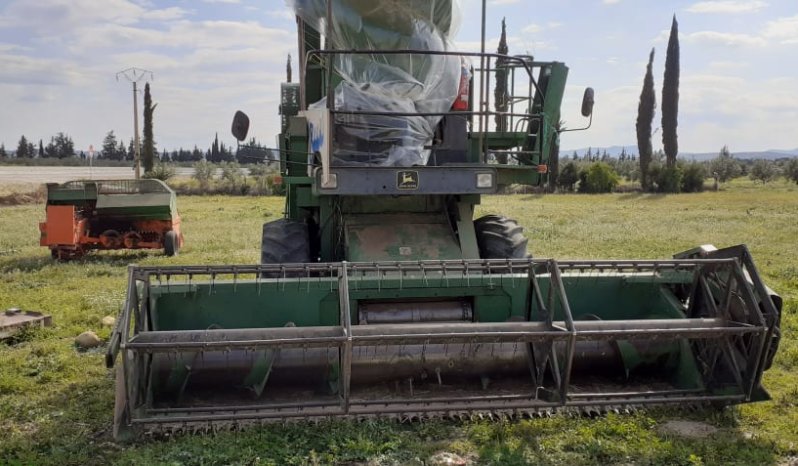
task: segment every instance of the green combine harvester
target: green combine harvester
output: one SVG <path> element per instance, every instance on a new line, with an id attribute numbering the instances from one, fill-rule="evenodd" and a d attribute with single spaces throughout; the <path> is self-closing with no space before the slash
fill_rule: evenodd
<path id="1" fill-rule="evenodd" d="M 599 411 L 658 404 L 731 404 L 768 399 L 760 381 L 778 346 L 781 299 L 764 285 L 745 246 L 717 250 L 707 245 L 666 260 L 561 261 L 529 257 L 520 225 L 498 214 L 473 219 L 481 197 L 513 184 L 543 186 L 558 146 L 560 110 L 569 69 L 560 62 L 539 62 L 528 56 L 454 52 L 449 45 L 457 26 L 455 1 L 296 0 L 292 3 L 298 19 L 301 81 L 282 85 L 281 167 L 287 190 L 284 218 L 263 225 L 261 265 L 130 267 L 127 298 L 107 353 L 107 365 L 117 367 L 115 434 L 120 439 L 142 431 L 204 429 L 284 420 L 381 417 L 412 419 L 479 415 L 520 416 L 568 410 Z M 245 140 L 250 120 L 239 111 L 232 127 L 237 140 Z M 586 118 L 592 114 L 593 92 L 586 91 L 582 110 Z M 507 108 L 492 110 L 497 84 Z"/>

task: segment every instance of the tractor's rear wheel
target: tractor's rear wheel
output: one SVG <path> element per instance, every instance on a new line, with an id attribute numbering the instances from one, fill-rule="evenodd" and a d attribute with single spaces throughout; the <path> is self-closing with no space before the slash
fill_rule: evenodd
<path id="1" fill-rule="evenodd" d="M 177 255 L 179 250 L 179 240 L 178 236 L 176 232 L 171 230 L 165 234 L 164 241 L 164 249 L 165 255 L 171 257 Z"/>
<path id="2" fill-rule="evenodd" d="M 481 259 L 522 259 L 530 257 L 527 251 L 528 240 L 523 234 L 523 228 L 514 220 L 499 215 L 488 215 L 477 219 L 474 223 Z"/>
<path id="3" fill-rule="evenodd" d="M 261 264 L 306 263 L 311 261 L 308 225 L 304 222 L 281 219 L 263 224 L 263 230 L 261 254 Z"/>

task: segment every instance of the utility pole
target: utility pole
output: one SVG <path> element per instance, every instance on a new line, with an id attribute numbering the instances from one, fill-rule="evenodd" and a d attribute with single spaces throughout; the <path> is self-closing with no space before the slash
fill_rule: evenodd
<path id="1" fill-rule="evenodd" d="M 135 179 L 140 179 L 140 167 L 141 163 L 140 148 L 140 142 L 138 124 L 137 83 L 144 80 L 149 76 L 150 80 L 154 80 L 154 74 L 150 71 L 133 67 L 119 72 L 115 75 L 118 82 L 121 75 L 127 80 L 132 83 L 133 89 L 133 101 L 134 123 L 134 159 Z"/>

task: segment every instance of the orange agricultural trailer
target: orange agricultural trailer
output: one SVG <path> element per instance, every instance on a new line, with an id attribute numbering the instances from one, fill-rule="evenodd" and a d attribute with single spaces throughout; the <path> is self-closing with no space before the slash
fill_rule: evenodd
<path id="1" fill-rule="evenodd" d="M 46 222 L 40 223 L 40 245 L 49 247 L 53 258 L 59 260 L 66 260 L 81 257 L 90 250 L 139 249 L 163 249 L 167 256 L 175 256 L 183 244 L 183 236 L 180 230 L 180 219 L 176 206 L 176 196 L 173 190 L 160 180 L 141 180 L 71 181 L 63 184 L 49 183 L 47 189 Z"/>

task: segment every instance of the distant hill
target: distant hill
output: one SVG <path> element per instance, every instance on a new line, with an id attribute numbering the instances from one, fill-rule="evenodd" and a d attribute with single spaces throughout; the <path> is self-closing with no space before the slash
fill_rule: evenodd
<path id="1" fill-rule="evenodd" d="M 774 160 L 784 158 L 798 157 L 798 148 L 790 150 L 781 150 L 773 149 L 761 151 L 737 152 L 732 151 L 732 155 L 736 158 L 741 159 L 761 159 Z M 637 154 L 638 150 L 636 145 L 628 145 L 626 146 L 616 146 L 591 148 L 592 153 L 595 154 L 597 150 L 602 154 L 606 151 L 611 157 L 617 158 L 625 148 L 626 154 Z M 704 161 L 713 159 L 718 156 L 718 152 L 701 153 L 685 152 L 679 154 L 679 158 L 687 160 Z M 587 153 L 588 148 L 561 150 L 561 157 L 570 157 L 575 150 L 580 158 Z"/>

